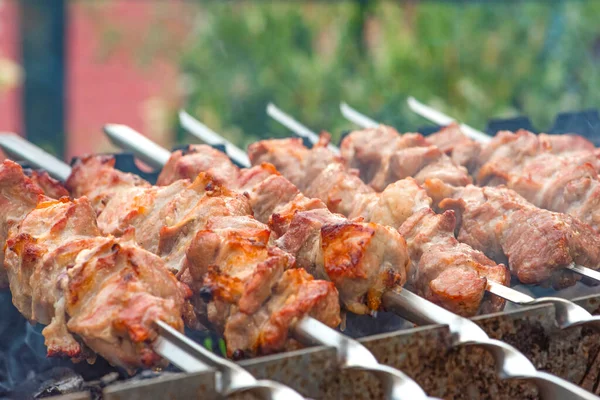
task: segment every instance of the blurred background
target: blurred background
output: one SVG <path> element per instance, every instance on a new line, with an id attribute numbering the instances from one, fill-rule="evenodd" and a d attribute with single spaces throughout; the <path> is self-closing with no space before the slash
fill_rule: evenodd
<path id="1" fill-rule="evenodd" d="M 240 146 L 263 137 L 284 135 L 288 132 L 265 116 L 265 105 L 271 100 L 314 130 L 327 129 L 335 135 L 351 127 L 341 116 L 337 108 L 342 99 L 370 116 L 409 132 L 426 123 L 406 108 L 405 99 L 409 94 L 481 129 L 489 118 L 528 115 L 541 130 L 550 126 L 557 112 L 595 108 L 600 104 L 600 1 L 481 2 L 395 1 L 352 0 L 329 2 L 232 2 L 100 0 L 0 0 L 0 131 L 16 131 L 66 159 L 74 155 L 112 150 L 100 129 L 104 123 L 126 123 L 165 146 L 190 141 L 177 124 L 176 113 L 180 106 Z"/>

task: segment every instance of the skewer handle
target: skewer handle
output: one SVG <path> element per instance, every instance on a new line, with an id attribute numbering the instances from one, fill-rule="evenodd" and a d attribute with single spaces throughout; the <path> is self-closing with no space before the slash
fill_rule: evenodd
<path id="1" fill-rule="evenodd" d="M 410 109 L 421 116 L 439 125 L 443 126 L 448 125 L 456 121 L 449 116 L 420 102 L 413 97 L 408 97 L 407 102 Z M 475 129 L 465 124 L 460 124 L 461 130 L 469 137 L 474 140 L 484 144 L 490 142 L 492 138 L 490 135 Z"/>
<path id="2" fill-rule="evenodd" d="M 400 371 L 388 366 L 380 364 L 369 350 L 359 342 L 344 335 L 334 330 L 312 317 L 305 317 L 295 325 L 294 334 L 303 342 L 316 343 L 332 347 L 337 350 L 339 365 L 343 368 L 368 371 L 376 374 L 381 381 L 386 395 L 386 399 L 395 400 L 409 399 L 408 400 L 430 399 L 417 383 Z"/>
<path id="3" fill-rule="evenodd" d="M 257 380 L 248 372 L 236 364 L 214 354 L 163 322 L 158 320 L 154 322 L 159 329 L 161 335 L 156 348 L 157 352 L 178 366 L 189 366 L 196 369 L 202 363 L 218 370 L 221 374 L 221 378 L 217 385 L 217 390 L 224 396 L 244 391 L 253 390 L 263 398 L 273 400 L 285 400 L 289 399 L 296 400 L 305 399 L 300 394 L 285 385 L 269 380 Z M 178 349 L 175 353 L 169 353 L 174 347 Z M 194 364 L 190 363 L 194 359 L 200 363 Z M 183 358 L 179 357 L 184 354 Z"/>

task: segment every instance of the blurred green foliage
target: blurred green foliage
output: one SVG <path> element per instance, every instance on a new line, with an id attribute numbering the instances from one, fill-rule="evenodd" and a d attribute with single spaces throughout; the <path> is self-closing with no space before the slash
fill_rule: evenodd
<path id="1" fill-rule="evenodd" d="M 198 3 L 194 31 L 181 54 L 181 70 L 185 74 L 187 110 L 237 144 L 245 145 L 259 138 L 286 135 L 287 131 L 265 115 L 265 106 L 270 100 L 315 130 L 326 129 L 337 135 L 352 126 L 341 117 L 337 106 L 342 100 L 376 119 L 396 126 L 402 130 L 413 130 L 427 123 L 407 110 L 405 99 L 410 94 L 481 129 L 489 118 L 526 114 L 541 128 L 549 127 L 557 112 L 600 106 L 600 23 L 600 2 L 509 2 L 501 3 L 383 2 L 347 1 L 343 2 L 220 2 Z"/>

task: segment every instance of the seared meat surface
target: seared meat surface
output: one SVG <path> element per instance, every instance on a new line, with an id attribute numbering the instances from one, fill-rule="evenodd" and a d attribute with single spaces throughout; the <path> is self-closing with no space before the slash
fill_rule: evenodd
<path id="1" fill-rule="evenodd" d="M 287 173 L 295 179 L 306 195 L 319 198 L 333 211 L 342 213 L 352 218 L 358 218 L 379 224 L 384 224 L 402 230 L 402 225 L 413 215 L 424 209 L 428 209 L 432 201 L 413 179 L 405 179 L 388 186 L 383 192 L 377 193 L 362 181 L 353 170 L 348 171 L 334 155 L 322 155 L 326 150 L 326 142 L 321 143 L 311 150 L 307 149 L 297 140 L 285 139 L 259 142 L 250 146 L 249 155 L 254 165 L 260 162 L 272 162 L 285 177 Z M 461 290 L 453 291 L 449 288 L 457 283 L 452 279 L 453 273 L 442 273 L 445 268 L 454 269 L 458 253 L 463 252 L 464 258 L 458 261 L 464 263 L 466 268 L 484 284 L 488 278 L 503 284 L 508 284 L 509 276 L 504 265 L 497 265 L 481 253 L 459 243 L 453 236 L 453 226 L 449 229 L 440 229 L 452 223 L 438 224 L 439 231 L 428 229 L 433 223 L 431 218 L 419 218 L 412 221 L 414 226 L 405 232 L 412 265 L 408 283 L 425 297 L 463 315 L 473 315 L 478 311 L 485 292 L 485 284 L 466 286 Z M 488 311 L 501 309 L 505 303 L 500 299 L 491 297 L 483 308 Z M 310 177 L 302 179 L 298 171 L 300 165 L 311 169 Z M 452 216 L 445 216 L 446 221 L 453 221 Z M 419 273 L 418 268 L 423 268 L 428 273 Z M 320 173 L 316 173 L 317 166 L 322 169 Z M 435 257 L 429 257 L 429 253 L 435 253 Z"/>
<path id="2" fill-rule="evenodd" d="M 44 198 L 44 194 L 41 188 L 34 184 L 31 179 L 27 178 L 23 173 L 21 167 L 16 163 L 6 159 L 0 166 L 0 210 L 2 210 L 2 214 L 0 218 L 0 242 L 4 244 L 8 237 L 9 230 L 18 223 L 32 210 L 36 207 L 39 201 Z M 4 288 L 8 287 L 8 278 L 5 268 L 0 268 L 0 288 Z M 4 263 L 4 250 L 0 254 L 0 262 Z"/>
<path id="3" fill-rule="evenodd" d="M 513 274 L 523 283 L 549 285 L 560 288 L 574 284 L 577 276 L 565 268 L 573 262 L 597 269 L 600 261 L 600 236 L 588 225 L 571 216 L 537 208 L 515 192 L 505 187 L 479 187 L 471 185 L 461 189 L 451 188 L 439 181 L 428 181 L 430 192 L 439 191 L 439 198 L 444 198 L 440 203 L 440 208 L 455 210 L 459 215 L 458 239 L 476 249 L 485 250 L 488 255 L 499 262 L 507 261 Z"/>
<path id="4" fill-rule="evenodd" d="M 43 191 L 46 196 L 55 199 L 59 199 L 63 197 L 69 197 L 69 193 L 67 189 L 59 182 L 53 178 L 49 176 L 48 172 L 37 170 L 27 169 L 23 171 L 32 181 L 35 184 Z"/>
<path id="5" fill-rule="evenodd" d="M 229 190 L 207 173 L 198 174 L 193 182 L 186 179 L 171 182 L 166 186 L 153 186 L 128 179 L 128 175 L 115 170 L 105 171 L 112 167 L 110 163 L 87 159 L 82 162 L 68 182 L 81 182 L 78 173 L 91 179 L 96 174 L 108 174 L 121 184 L 121 189 L 110 196 L 104 196 L 99 208 L 99 226 L 104 232 L 120 236 L 132 232 L 137 242 L 146 249 L 160 256 L 181 280 L 189 284 L 195 294 L 193 301 L 197 318 L 223 333 L 229 356 L 264 354 L 284 349 L 291 344 L 290 331 L 295 323 L 304 315 L 310 315 L 331 326 L 337 326 L 340 322 L 338 294 L 333 283 L 313 279 L 304 273 L 290 270 L 296 263 L 295 258 L 270 244 L 270 230 L 266 225 L 253 218 L 250 204 L 247 196 Z M 89 190 L 103 192 L 97 187 L 109 183 L 100 177 L 95 185 L 81 187 L 71 186 L 78 194 Z M 174 173 L 189 173 L 187 169 L 173 168 Z M 170 173 L 163 176 L 165 183 L 173 177 Z M 284 299 L 278 294 L 288 294 L 293 297 Z M 190 157 L 197 157 L 198 153 L 189 153 Z M 202 167 L 217 164 L 207 163 Z"/>
<path id="6" fill-rule="evenodd" d="M 464 186 L 472 182 L 467 170 L 459 164 L 457 164 L 446 155 L 444 151 L 435 146 L 431 146 L 427 140 L 420 134 L 409 133 L 402 135 L 392 128 L 382 125 L 376 128 L 354 131 L 345 137 L 341 144 L 341 155 L 347 166 L 358 169 L 362 180 L 368 183 L 377 191 L 382 191 L 391 183 L 407 177 L 413 177 L 421 184 L 427 179 L 437 178 L 455 186 Z"/>
<path id="7" fill-rule="evenodd" d="M 4 265 L 7 272 L 15 306 L 28 320 L 48 325 L 43 331 L 49 356 L 67 356 L 77 360 L 95 358 L 89 349 L 101 355 L 113 364 L 129 369 L 158 366 L 163 362 L 150 346 L 158 335 L 152 321 L 161 320 L 179 330 L 183 331 L 182 308 L 189 290 L 168 271 L 161 259 L 131 243 L 112 237 L 100 236 L 93 209 L 86 197 L 72 201 L 65 198 L 57 201 L 40 195 L 41 190 L 22 173 L 19 166 L 7 160 L 2 166 L 1 187 L 6 187 L 21 175 L 14 192 L 3 192 L 3 201 L 14 209 L 26 198 L 38 200 L 34 208 L 10 228 L 5 251 Z M 11 215 L 3 215 L 3 222 Z"/>

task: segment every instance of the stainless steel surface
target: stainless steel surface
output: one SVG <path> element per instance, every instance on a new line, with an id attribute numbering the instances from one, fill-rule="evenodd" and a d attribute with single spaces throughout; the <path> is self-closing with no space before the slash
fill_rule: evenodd
<path id="1" fill-rule="evenodd" d="M 351 107 L 346 103 L 342 102 L 340 105 L 340 110 L 343 116 L 350 121 L 363 128 L 375 128 L 381 124 L 378 122 L 360 113 Z"/>
<path id="2" fill-rule="evenodd" d="M 32 166 L 46 170 L 52 177 L 63 181 L 67 179 L 70 174 L 71 170 L 70 166 L 42 149 L 17 135 L 12 133 L 0 133 L 0 145 L 6 154 L 17 161 L 22 160 L 28 161 Z"/>
<path id="3" fill-rule="evenodd" d="M 543 304 L 553 304 L 555 312 L 555 318 L 560 328 L 562 329 L 585 324 L 593 328 L 600 330 L 600 316 L 594 316 L 582 307 L 567 299 L 556 297 L 541 297 L 537 299 L 500 284 L 492 281 L 488 281 L 487 290 L 492 293 L 504 298 L 514 303 L 524 306 Z"/>
<path id="4" fill-rule="evenodd" d="M 281 400 L 294 399 L 305 399 L 300 394 L 288 387 L 279 383 L 268 380 L 258 380 L 240 366 L 228 360 L 214 354 L 161 321 L 156 320 L 155 323 L 158 327 L 160 332 L 162 341 L 167 341 L 182 350 L 175 356 L 166 358 L 178 365 L 189 365 L 189 357 L 187 356 L 181 361 L 176 360 L 183 352 L 196 358 L 202 362 L 218 370 L 220 374 L 217 375 L 217 392 L 225 396 L 247 391 L 251 391 L 258 394 L 265 399 Z M 159 349 L 172 349 L 169 345 Z"/>
<path id="5" fill-rule="evenodd" d="M 314 146 L 319 140 L 319 135 L 297 121 L 281 110 L 272 103 L 269 103 L 267 107 L 267 114 L 299 136 L 308 139 Z M 339 154 L 339 148 L 329 143 L 327 148 L 335 154 Z"/>
<path id="6" fill-rule="evenodd" d="M 600 272 L 583 266 L 578 265 L 573 263 L 566 268 L 568 268 L 577 273 L 583 276 L 587 277 L 596 281 L 600 282 Z"/>
<path id="7" fill-rule="evenodd" d="M 104 131 L 110 139 L 112 143 L 119 147 L 128 149 L 134 153 L 138 158 L 154 168 L 160 169 L 169 159 L 171 153 L 143 135 L 134 130 L 128 126 L 119 124 L 108 124 L 104 126 Z M 147 157 L 146 154 L 152 154 L 152 157 Z"/>
<path id="8" fill-rule="evenodd" d="M 547 400 L 562 399 L 597 399 L 599 398 L 574 384 L 556 376 L 536 370 L 531 361 L 515 348 L 504 342 L 490 338 L 484 331 L 472 321 L 454 314 L 406 290 L 399 292 L 385 292 L 383 299 L 386 309 L 397 310 L 403 314 L 409 314 L 421 323 L 432 323 L 448 325 L 454 337 L 454 345 L 473 345 L 482 347 L 492 353 L 496 361 L 496 370 L 500 378 L 505 379 L 513 378 L 534 380 Z"/>
<path id="9" fill-rule="evenodd" d="M 180 373 L 174 374 L 170 373 L 150 379 L 138 380 L 131 381 L 127 380 L 115 383 L 104 388 L 102 392 L 102 400 L 136 400 L 159 399 L 192 399 L 205 400 L 220 399 L 224 398 L 215 391 L 215 376 L 216 372 L 213 369 L 211 372 L 197 373 Z"/>
<path id="10" fill-rule="evenodd" d="M 241 166 L 246 167 L 250 167 L 250 161 L 247 155 L 244 151 L 213 131 L 205 125 L 190 115 L 186 111 L 182 110 L 179 113 L 179 119 L 181 124 L 184 129 L 205 143 L 211 145 L 221 145 L 225 146 L 228 155 Z"/>
<path id="11" fill-rule="evenodd" d="M 448 125 L 456 121 L 450 117 L 420 102 L 413 97 L 410 97 L 406 100 L 411 110 L 429 120 L 432 121 L 441 126 Z M 487 143 L 491 140 L 490 136 L 465 124 L 460 123 L 460 126 L 463 132 L 469 137 L 481 143 Z"/>
<path id="12" fill-rule="evenodd" d="M 294 335 L 300 338 L 302 342 L 314 343 L 334 347 L 337 352 L 339 366 L 344 369 L 364 370 L 374 373 L 381 380 L 384 390 L 387 399 L 401 399 L 416 400 L 429 398 L 417 383 L 399 370 L 379 363 L 368 349 L 358 342 L 330 328 L 314 318 L 305 317 L 295 326 Z"/>

